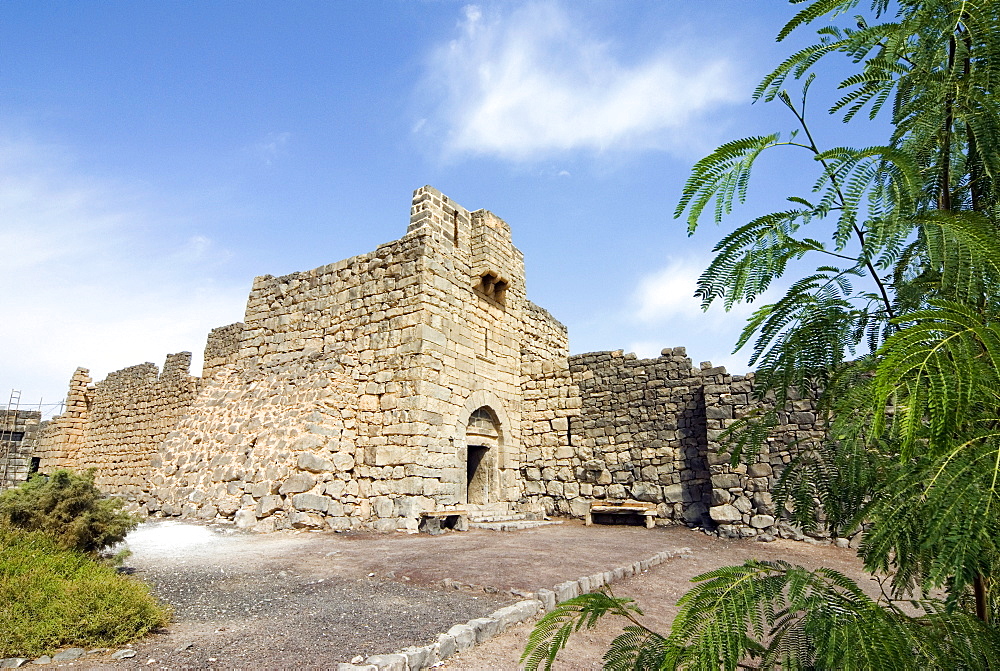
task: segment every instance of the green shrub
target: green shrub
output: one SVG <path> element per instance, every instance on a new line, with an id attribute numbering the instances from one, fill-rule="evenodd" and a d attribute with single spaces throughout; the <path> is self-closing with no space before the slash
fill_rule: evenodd
<path id="1" fill-rule="evenodd" d="M 0 658 L 12 656 L 33 657 L 52 653 L 61 647 L 70 645 L 89 648 L 122 645 L 164 625 L 169 620 L 169 610 L 157 603 L 146 585 L 132 578 L 118 574 L 114 568 L 81 551 L 61 548 L 53 538 L 39 531 L 30 532 L 0 526 Z"/>
<path id="2" fill-rule="evenodd" d="M 40 531 L 49 535 L 63 548 L 70 548 L 92 553 L 122 540 L 126 534 L 138 525 L 138 520 L 123 510 L 121 500 L 107 498 L 95 487 L 92 472 L 78 474 L 65 470 L 58 470 L 47 476 L 38 474 L 22 485 L 0 494 L 0 525 L 32 531 Z"/>

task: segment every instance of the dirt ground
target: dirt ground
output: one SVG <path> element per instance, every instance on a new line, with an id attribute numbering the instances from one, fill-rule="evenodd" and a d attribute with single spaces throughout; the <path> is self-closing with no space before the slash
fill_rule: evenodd
<path id="1" fill-rule="evenodd" d="M 454 624 L 485 615 L 538 589 L 645 559 L 658 552 L 689 547 L 692 554 L 666 562 L 639 576 L 612 586 L 616 594 L 637 598 L 653 628 L 667 629 L 676 603 L 694 575 L 749 558 L 780 558 L 810 566 L 828 566 L 857 577 L 864 575 L 852 551 L 780 540 L 773 543 L 722 540 L 682 527 L 655 528 L 616 526 L 585 527 L 577 521 L 516 532 L 470 531 L 439 536 L 394 534 L 383 535 L 322 532 L 282 532 L 260 535 L 236 531 L 231 527 L 162 520 L 145 524 L 127 539 L 133 554 L 126 564 L 176 611 L 169 628 L 130 646 L 137 654 L 129 660 L 111 660 L 110 653 L 82 658 L 62 665 L 88 669 L 149 668 L 187 669 L 202 668 L 254 669 L 335 668 L 338 662 L 430 642 Z M 516 669 L 529 627 L 520 625 L 481 646 L 448 659 L 443 669 Z M 600 656 L 617 629 L 610 624 L 576 635 L 560 658 L 560 669 L 600 669 Z"/>

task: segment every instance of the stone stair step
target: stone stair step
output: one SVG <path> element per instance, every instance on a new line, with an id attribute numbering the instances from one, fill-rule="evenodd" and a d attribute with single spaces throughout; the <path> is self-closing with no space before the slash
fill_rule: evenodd
<path id="1" fill-rule="evenodd" d="M 469 522 L 499 522 L 520 521 L 526 519 L 526 515 L 522 513 L 494 514 L 473 513 L 469 515 Z"/>
<path id="2" fill-rule="evenodd" d="M 550 520 L 528 520 L 524 519 L 520 520 L 495 522 L 470 522 L 470 528 L 484 529 L 498 531 L 513 531 L 540 527 L 543 526 L 562 523 L 562 521 Z"/>

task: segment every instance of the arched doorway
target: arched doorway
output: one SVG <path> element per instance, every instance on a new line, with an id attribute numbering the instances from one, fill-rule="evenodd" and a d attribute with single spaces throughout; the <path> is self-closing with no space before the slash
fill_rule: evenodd
<path id="1" fill-rule="evenodd" d="M 470 414 L 466 432 L 466 484 L 467 502 L 471 504 L 486 504 L 493 500 L 496 486 L 496 467 L 497 455 L 501 441 L 499 422 L 494 412 L 487 406 L 483 406 Z"/>

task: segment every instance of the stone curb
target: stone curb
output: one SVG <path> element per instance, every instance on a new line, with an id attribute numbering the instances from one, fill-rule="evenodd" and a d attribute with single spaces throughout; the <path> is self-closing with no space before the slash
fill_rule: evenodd
<path id="1" fill-rule="evenodd" d="M 418 671 L 432 667 L 456 653 L 469 649 L 505 631 L 515 624 L 528 621 L 545 612 L 553 610 L 558 603 L 639 574 L 670 559 L 691 554 L 691 550 L 687 547 L 676 550 L 662 551 L 649 558 L 609 570 L 558 584 L 549 589 L 539 589 L 532 599 L 527 599 L 499 609 L 487 616 L 454 625 L 445 633 L 438 634 L 436 642 L 423 646 L 412 646 L 393 653 L 372 655 L 359 664 L 349 663 L 339 663 L 336 671 Z"/>

